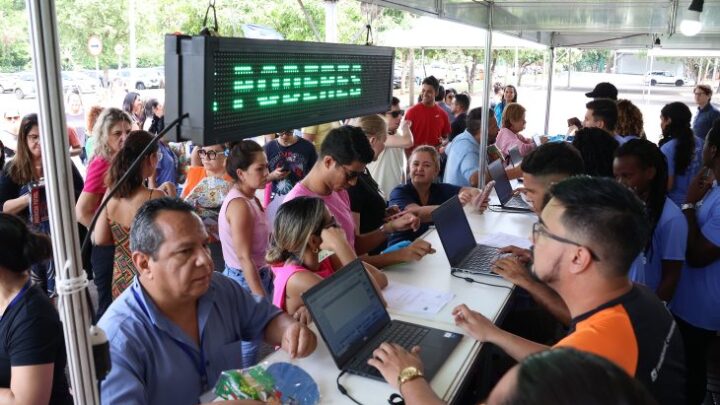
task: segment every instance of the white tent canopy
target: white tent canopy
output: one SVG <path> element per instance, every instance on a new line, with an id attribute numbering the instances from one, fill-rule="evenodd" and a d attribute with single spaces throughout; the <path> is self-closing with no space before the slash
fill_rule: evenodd
<path id="1" fill-rule="evenodd" d="M 485 44 L 487 31 L 484 29 L 452 21 L 439 19 L 426 16 L 422 16 L 413 22 L 413 27 L 409 29 L 396 29 L 379 33 L 379 45 L 401 48 L 413 48 L 418 49 L 459 48 L 463 49 L 484 48 Z M 545 49 L 544 45 L 500 33 L 493 33 L 493 48 L 513 48 L 518 47 L 522 48 Z"/>

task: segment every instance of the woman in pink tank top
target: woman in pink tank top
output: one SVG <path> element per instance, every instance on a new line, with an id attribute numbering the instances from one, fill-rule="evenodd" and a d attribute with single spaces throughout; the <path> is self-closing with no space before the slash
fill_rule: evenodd
<path id="1" fill-rule="evenodd" d="M 259 200 L 255 196 L 256 191 L 264 188 L 268 177 L 267 160 L 263 150 L 255 141 L 245 140 L 235 145 L 232 149 L 226 163 L 226 171 L 235 182 L 223 201 L 218 218 L 218 228 L 225 266 L 224 275 L 234 280 L 247 291 L 257 296 L 268 298 L 272 296 L 272 274 L 264 260 L 268 244 L 270 229 L 267 218 Z M 242 342 L 243 368 L 256 364 L 260 341 Z"/>
<path id="2" fill-rule="evenodd" d="M 309 316 L 301 300 L 301 295 L 340 268 L 356 258 L 354 251 L 348 242 L 345 233 L 332 216 L 321 199 L 314 197 L 298 197 L 281 205 L 277 213 L 273 227 L 273 235 L 266 259 L 271 265 L 275 275 L 273 299 L 274 304 L 304 323 L 309 323 Z M 387 285 L 387 277 L 373 266 L 366 265 L 369 273 L 380 289 Z M 321 260 L 321 250 L 334 253 Z"/>

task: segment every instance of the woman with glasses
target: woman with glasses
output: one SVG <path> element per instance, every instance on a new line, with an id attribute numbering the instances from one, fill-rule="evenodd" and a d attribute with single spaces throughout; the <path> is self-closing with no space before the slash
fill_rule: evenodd
<path id="1" fill-rule="evenodd" d="M 404 183 L 406 178 L 405 169 L 407 166 L 407 157 L 404 149 L 411 147 L 413 144 L 413 134 L 411 130 L 412 122 L 408 121 L 403 121 L 404 111 L 400 107 L 400 100 L 393 96 L 391 107 L 384 115 L 387 126 L 387 137 L 385 143 L 385 149 L 377 156 L 376 160 L 367 165 L 369 171 L 373 178 L 377 181 L 379 188 L 382 192 L 385 199 L 387 199 L 394 188 L 400 184 Z"/>
<path id="2" fill-rule="evenodd" d="M 0 205 L 2 212 L 16 215 L 26 221 L 34 231 L 50 235 L 50 226 L 47 211 L 46 195 L 44 183 L 44 172 L 42 159 L 41 136 L 37 113 L 24 116 L 20 123 L 16 155 L 7 165 L 0 178 Z M 45 261 L 32 265 L 31 270 L 32 280 L 51 296 L 55 295 L 53 261 Z M 76 199 L 83 187 L 83 179 L 73 163 L 71 166 Z"/>
<path id="3" fill-rule="evenodd" d="M 229 155 L 226 166 L 227 173 L 234 180 L 234 184 L 224 199 L 219 214 L 218 225 L 225 266 L 223 274 L 234 280 L 247 291 L 259 297 L 269 299 L 273 294 L 272 273 L 265 261 L 270 232 L 270 225 L 262 205 L 256 196 L 256 192 L 265 188 L 268 176 L 267 160 L 261 146 L 250 140 L 244 140 L 234 145 Z M 243 342 L 242 348 L 243 358 L 243 368 L 255 364 L 260 341 Z"/>
<path id="4" fill-rule="evenodd" d="M 232 185 L 232 179 L 227 173 L 225 168 L 226 160 L 226 150 L 223 144 L 198 147 L 197 153 L 202 163 L 200 167 L 196 166 L 190 167 L 187 176 L 187 180 L 183 188 L 182 198 L 191 205 L 195 207 L 197 214 L 202 218 L 210 238 L 208 243 L 216 270 L 222 272 L 224 268 L 224 261 L 221 248 L 218 227 L 219 211 L 226 196 Z"/>
<path id="5" fill-rule="evenodd" d="M 408 230 L 395 232 L 388 238 L 388 245 L 392 245 L 401 241 L 413 241 L 427 231 L 432 222 L 432 211 L 449 199 L 457 195 L 463 205 L 471 201 L 476 196 L 480 194 L 478 189 L 466 187 L 461 187 L 445 183 L 436 183 L 440 169 L 439 155 L 436 149 L 428 145 L 424 145 L 415 149 L 409 159 L 409 172 L 410 180 L 406 184 L 398 186 L 392 191 L 389 201 L 390 206 L 397 205 L 399 209 L 413 214 L 419 217 L 422 225 L 415 230 Z"/>
<path id="6" fill-rule="evenodd" d="M 127 287 L 131 285 L 137 272 L 133 263 L 129 246 L 129 239 L 130 227 L 137 211 L 146 202 L 152 199 L 166 197 L 163 191 L 146 187 L 144 182 L 153 172 L 157 164 L 158 156 L 158 144 L 154 144 L 141 162 L 121 185 L 101 213 L 94 231 L 94 242 L 98 245 L 114 245 L 114 258 L 112 282 L 112 299 L 117 298 Z M 110 188 L 128 171 L 132 163 L 152 140 L 152 135 L 144 131 L 133 131 L 128 136 L 122 148 L 114 157 L 106 176 L 106 186 Z"/>
<path id="7" fill-rule="evenodd" d="M 300 137 L 295 136 L 292 130 L 288 129 L 277 133 L 275 139 L 265 144 L 264 149 L 268 162 L 268 183 L 265 189 L 264 204 L 267 208 L 267 214 L 271 224 L 279 206 L 283 201 L 286 194 L 301 180 L 305 177 L 317 160 L 317 153 L 312 143 Z"/>
<path id="8" fill-rule="evenodd" d="M 301 299 L 302 294 L 356 258 L 354 250 L 348 243 L 344 233 L 326 207 L 321 199 L 314 197 L 298 197 L 282 205 L 278 211 L 273 228 L 273 235 L 266 257 L 267 262 L 271 264 L 275 278 L 274 283 L 273 304 L 280 308 L 303 323 L 309 323 L 310 319 Z M 387 285 L 387 277 L 374 267 L 366 264 L 366 269 L 380 289 Z M 321 251 L 329 251 L 334 254 L 321 259 Z"/>

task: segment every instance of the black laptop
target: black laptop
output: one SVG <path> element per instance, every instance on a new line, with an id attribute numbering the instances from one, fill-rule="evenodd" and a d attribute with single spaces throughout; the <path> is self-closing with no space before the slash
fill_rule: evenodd
<path id="1" fill-rule="evenodd" d="M 506 173 L 502 161 L 495 161 L 490 164 L 488 169 L 491 177 L 495 182 L 494 188 L 500 202 L 501 207 L 504 209 L 516 211 L 531 212 L 532 208 L 524 201 L 520 195 L 514 195 L 513 190 Z"/>
<path id="2" fill-rule="evenodd" d="M 481 244 L 477 244 L 459 198 L 455 196 L 444 203 L 432 212 L 432 218 L 452 270 L 475 274 L 499 276 L 491 271 L 492 265 L 501 255 L 498 248 Z"/>
<path id="3" fill-rule="evenodd" d="M 381 299 L 361 261 L 355 260 L 303 294 L 302 298 L 312 317 L 338 368 L 350 373 L 384 381 L 379 371 L 366 363 L 372 357 L 372 353 L 382 342 L 392 342 L 409 349 L 418 344 L 422 349 L 420 355 L 424 365 L 424 374 L 429 382 L 462 339 L 462 334 L 435 329 L 391 319 Z"/>

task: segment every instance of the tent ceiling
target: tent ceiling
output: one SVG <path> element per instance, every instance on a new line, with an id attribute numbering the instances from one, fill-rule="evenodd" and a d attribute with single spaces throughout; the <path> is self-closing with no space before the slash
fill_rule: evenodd
<path id="1" fill-rule="evenodd" d="M 678 26 L 691 0 L 539 0 L 535 1 L 507 0 L 495 0 L 493 4 L 493 30 L 550 46 L 564 47 L 611 48 L 647 48 L 652 46 L 656 34 L 660 37 L 663 47 L 674 49 L 716 49 L 720 47 L 720 0 L 706 0 L 701 18 L 703 29 L 699 35 L 688 38 L 679 33 Z M 489 1 L 475 0 L 360 0 L 392 8 L 451 20 L 482 28 L 488 28 Z"/>

